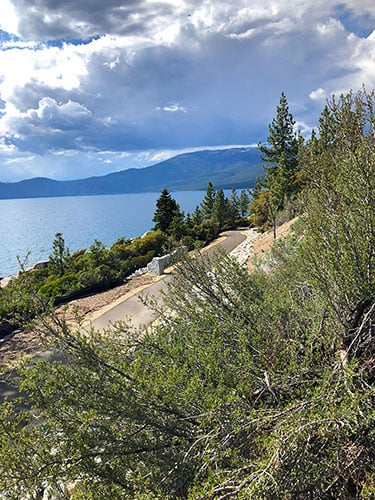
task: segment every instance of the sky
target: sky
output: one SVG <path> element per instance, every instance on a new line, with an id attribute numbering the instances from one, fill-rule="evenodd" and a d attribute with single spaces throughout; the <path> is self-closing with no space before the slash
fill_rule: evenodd
<path id="1" fill-rule="evenodd" d="M 144 167 L 183 152 L 208 148 L 212 149 L 265 142 L 282 91 L 287 95 L 290 110 L 300 130 L 307 136 L 316 125 L 320 113 L 330 95 L 360 89 L 364 84 L 369 91 L 375 88 L 375 0 L 9 0 L 0 0 L 0 181 L 10 182 L 40 176 L 56 179 L 76 179 L 136 167 Z"/>

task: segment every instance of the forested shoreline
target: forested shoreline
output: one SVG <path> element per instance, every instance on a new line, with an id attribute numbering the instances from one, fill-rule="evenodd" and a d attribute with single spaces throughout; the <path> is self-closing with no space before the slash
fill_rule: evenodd
<path id="1" fill-rule="evenodd" d="M 18 368 L 18 381 L 33 410 L 20 413 L 10 402 L 2 405 L 0 436 L 0 493 L 6 498 L 21 498 L 47 490 L 57 498 L 94 499 L 173 499 L 372 499 L 375 494 L 374 332 L 375 188 L 375 93 L 363 90 L 331 99 L 323 109 L 317 130 L 305 142 L 296 131 L 283 93 L 265 145 L 259 145 L 266 165 L 264 177 L 257 182 L 250 205 L 250 222 L 276 233 L 279 220 L 299 214 L 299 219 L 290 238 L 275 242 L 271 254 L 256 262 L 257 271 L 250 273 L 231 258 L 219 253 L 214 258 L 184 256 L 178 266 L 160 313 L 162 321 L 143 334 L 122 323 L 104 332 L 74 330 L 48 310 L 40 317 L 37 326 L 64 355 L 64 363 L 33 360 Z M 164 227 L 165 219 L 155 214 L 155 230 L 165 232 L 182 227 L 176 216 L 176 208 L 166 192 L 163 200 L 175 214 Z M 32 294 L 27 297 L 28 307 L 35 307 Z"/>
<path id="2" fill-rule="evenodd" d="M 157 200 L 153 221 L 155 227 L 142 236 L 130 239 L 121 237 L 108 248 L 100 240 L 95 240 L 89 248 L 70 252 L 66 244 L 62 233 L 57 233 L 51 247 L 51 253 L 48 261 L 38 263 L 33 268 L 27 268 L 27 255 L 23 262 L 18 256 L 20 270 L 18 275 L 10 278 L 7 286 L 0 290 L 0 338 L 5 334 L 32 319 L 47 307 L 68 302 L 76 298 L 110 289 L 120 285 L 136 271 L 146 266 L 154 258 L 170 252 L 178 252 L 202 248 L 218 236 L 221 231 L 249 224 L 248 216 L 250 196 L 249 191 L 244 189 L 239 194 L 233 188 L 230 197 L 226 198 L 222 189 L 215 190 L 214 186 L 209 181 L 204 198 L 191 214 L 185 214 L 165 187 Z M 30 300 L 31 296 L 38 297 L 38 305 L 35 300 Z"/>

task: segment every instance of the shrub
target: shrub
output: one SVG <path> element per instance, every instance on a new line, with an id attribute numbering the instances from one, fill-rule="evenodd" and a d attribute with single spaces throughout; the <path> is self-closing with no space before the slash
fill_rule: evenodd
<path id="1" fill-rule="evenodd" d="M 73 273 L 69 273 L 62 276 L 46 283 L 39 288 L 38 294 L 42 297 L 50 299 L 54 299 L 55 297 L 67 295 L 72 292 L 76 290 L 80 287 L 78 275 Z"/>

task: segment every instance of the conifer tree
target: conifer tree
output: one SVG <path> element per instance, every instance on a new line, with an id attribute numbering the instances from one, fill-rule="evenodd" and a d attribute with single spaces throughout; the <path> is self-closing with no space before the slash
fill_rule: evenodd
<path id="1" fill-rule="evenodd" d="M 52 269 L 56 271 L 59 276 L 63 276 L 65 271 L 67 260 L 70 255 L 69 249 L 65 245 L 65 241 L 63 237 L 61 232 L 57 232 L 55 236 L 52 246 L 52 252 L 49 258 L 49 264 Z"/>
<path id="2" fill-rule="evenodd" d="M 258 144 L 258 148 L 262 154 L 261 158 L 267 165 L 266 170 L 265 182 L 268 188 L 272 183 L 280 161 L 281 155 L 284 155 L 285 161 L 285 168 L 291 177 L 298 168 L 298 161 L 299 139 L 294 129 L 295 121 L 289 110 L 287 99 L 283 91 L 279 103 L 276 110 L 276 115 L 269 126 L 268 145 Z"/>
<path id="3" fill-rule="evenodd" d="M 164 188 L 161 194 L 156 203 L 156 208 L 153 219 L 153 222 L 155 222 L 154 230 L 160 230 L 167 233 L 171 225 L 172 221 L 180 212 L 180 208 L 176 201 L 172 198 L 170 194 L 166 188 Z"/>
<path id="4" fill-rule="evenodd" d="M 232 188 L 231 195 L 229 200 L 230 208 L 233 218 L 235 219 L 240 215 L 239 206 L 239 198 L 237 192 L 235 188 Z"/>
<path id="5" fill-rule="evenodd" d="M 240 193 L 239 200 L 239 212 L 241 217 L 243 217 L 248 214 L 250 199 L 250 198 L 246 190 L 242 189 Z"/>
<path id="6" fill-rule="evenodd" d="M 212 218 L 213 212 L 213 208 L 215 196 L 215 190 L 212 183 L 208 182 L 206 189 L 206 193 L 201 203 L 201 210 L 202 216 L 204 220 L 208 220 Z"/>
<path id="7" fill-rule="evenodd" d="M 319 133 L 319 141 L 320 145 L 324 148 L 328 147 L 328 145 L 332 143 L 334 139 L 333 122 L 331 114 L 328 105 L 326 105 L 323 110 L 320 116 L 319 121 L 319 125 L 318 129 Z"/>
<path id="8" fill-rule="evenodd" d="M 219 225 L 220 229 L 222 229 L 228 214 L 227 205 L 223 190 L 221 188 L 216 192 L 213 204 L 212 213 L 212 219 Z"/>
<path id="9" fill-rule="evenodd" d="M 197 205 L 191 217 L 191 220 L 192 224 L 200 224 L 203 220 L 202 211 L 200 207 L 198 206 Z"/>

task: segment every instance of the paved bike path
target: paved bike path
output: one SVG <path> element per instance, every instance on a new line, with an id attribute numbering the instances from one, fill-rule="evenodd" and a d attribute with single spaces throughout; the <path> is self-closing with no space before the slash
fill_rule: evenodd
<path id="1" fill-rule="evenodd" d="M 131 323 L 134 327 L 145 327 L 156 319 L 154 312 L 141 302 L 140 295 L 148 295 L 155 298 L 160 297 L 161 290 L 166 289 L 166 283 L 170 275 L 167 274 L 160 277 L 160 280 L 129 296 L 119 303 L 102 314 L 92 321 L 92 325 L 98 330 L 106 328 L 112 323 L 117 321 L 130 319 Z M 245 240 L 245 236 L 238 230 L 236 231 L 228 231 L 221 234 L 222 237 L 208 247 L 204 253 L 213 254 L 220 246 L 225 252 L 229 253 L 243 241 Z M 0 403 L 7 399 L 12 400 L 20 395 L 15 387 L 11 384 L 0 380 Z M 35 357 L 42 357 L 47 358 L 52 355 L 51 351 L 44 351 L 36 354 Z M 60 356 L 56 353 L 52 353 L 55 360 Z"/>
<path id="2" fill-rule="evenodd" d="M 160 297 L 162 291 L 166 290 L 169 274 L 161 276 L 160 280 L 137 292 L 137 291 L 131 296 L 125 299 L 94 319 L 91 324 L 98 330 L 104 329 L 112 323 L 122 320 L 130 320 L 132 326 L 139 328 L 145 327 L 154 321 L 157 317 L 154 312 L 143 303 L 140 298 L 142 296 L 148 296 L 154 299 Z M 221 234 L 222 238 L 219 239 L 217 243 L 209 246 L 203 253 L 212 254 L 220 247 L 228 253 L 238 246 L 246 237 L 238 230 L 236 231 L 227 231 Z"/>

